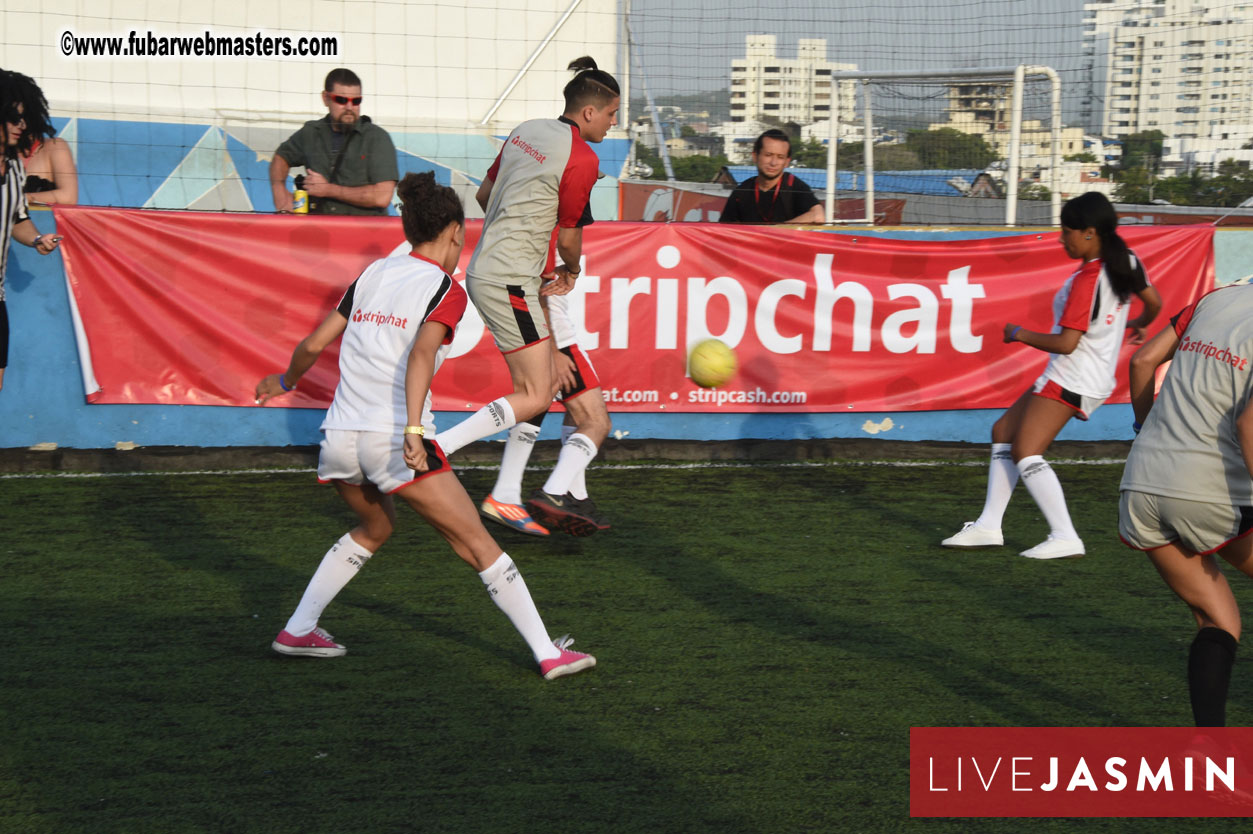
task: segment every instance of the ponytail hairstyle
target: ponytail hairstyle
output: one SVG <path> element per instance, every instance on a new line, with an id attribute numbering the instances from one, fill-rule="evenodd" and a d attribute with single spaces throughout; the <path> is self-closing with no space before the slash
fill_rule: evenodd
<path id="1" fill-rule="evenodd" d="M 3 156 L 14 157 L 28 155 L 37 140 L 55 135 L 55 130 L 52 126 L 45 97 L 33 78 L 18 72 L 0 69 L 0 142 L 4 142 Z M 14 148 L 7 145 L 7 122 L 17 123 L 19 119 L 24 120 L 26 126 Z"/>
<path id="2" fill-rule="evenodd" d="M 1093 228 L 1100 240 L 1100 254 L 1107 276 L 1120 301 L 1125 303 L 1135 290 L 1135 277 L 1131 262 L 1131 252 L 1123 239 L 1117 232 L 1118 219 L 1114 207 L 1101 192 L 1086 192 L 1067 201 L 1061 209 L 1060 222 L 1066 228 L 1073 230 Z"/>
<path id="3" fill-rule="evenodd" d="M 464 210 L 456 192 L 451 188 L 435 183 L 434 171 L 420 173 L 409 173 L 398 183 L 397 192 L 402 202 L 401 213 L 402 223 L 406 238 L 411 245 L 415 246 L 435 240 L 450 223 L 464 224 Z"/>
<path id="4" fill-rule="evenodd" d="M 613 76 L 597 67 L 596 61 L 587 55 L 570 62 L 567 68 L 577 73 L 573 79 L 564 87 L 565 113 L 572 113 L 590 104 L 602 109 L 620 96 L 620 88 Z"/>

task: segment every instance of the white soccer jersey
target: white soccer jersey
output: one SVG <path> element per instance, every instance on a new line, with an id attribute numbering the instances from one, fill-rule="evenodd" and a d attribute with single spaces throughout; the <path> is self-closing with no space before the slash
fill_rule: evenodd
<path id="1" fill-rule="evenodd" d="M 440 322 L 449 328 L 435 361 L 436 372 L 447 353 L 467 302 L 466 292 L 433 261 L 412 253 L 375 260 L 350 286 L 337 309 L 349 320 L 340 345 L 340 380 L 321 428 L 399 433 L 408 422 L 405 387 L 407 359 L 421 325 L 427 321 Z M 422 424 L 432 435 L 435 429 L 429 390 L 423 408 Z"/>
<path id="2" fill-rule="evenodd" d="M 1103 400 L 1113 392 L 1118 358 L 1125 333 L 1130 301 L 1121 302 L 1113 290 L 1102 260 L 1094 260 L 1084 264 L 1070 276 L 1056 294 L 1053 301 L 1054 323 L 1051 333 L 1060 333 L 1063 327 L 1083 331 L 1079 343 L 1070 355 L 1053 354 L 1044 372 L 1044 376 L 1067 390 L 1089 397 Z M 1130 258 L 1133 271 L 1137 273 L 1137 292 L 1149 283 L 1139 260 L 1132 254 Z"/>

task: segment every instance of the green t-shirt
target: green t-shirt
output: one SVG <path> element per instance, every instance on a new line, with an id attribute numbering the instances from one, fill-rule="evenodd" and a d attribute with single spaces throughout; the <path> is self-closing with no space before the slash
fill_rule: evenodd
<path id="1" fill-rule="evenodd" d="M 388 133 L 364 116 L 348 132 L 339 166 L 335 169 L 335 160 L 340 154 L 332 148 L 333 131 L 329 116 L 307 122 L 302 128 L 282 143 L 276 151 L 292 168 L 302 166 L 325 176 L 331 183 L 346 186 L 360 186 L 399 180 L 396 151 Z M 310 199 L 310 213 L 334 215 L 386 215 L 386 208 L 363 208 L 338 200 L 323 197 Z"/>

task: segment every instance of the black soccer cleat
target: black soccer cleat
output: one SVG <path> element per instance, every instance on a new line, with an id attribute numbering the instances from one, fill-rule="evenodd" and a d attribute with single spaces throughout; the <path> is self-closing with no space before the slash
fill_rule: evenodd
<path id="1" fill-rule="evenodd" d="M 539 523 L 551 528 L 554 527 L 572 536 L 590 536 L 600 528 L 596 519 L 585 514 L 569 494 L 559 496 L 550 494 L 538 488 L 525 502 L 526 508 Z"/>
<path id="2" fill-rule="evenodd" d="M 579 514 L 592 521 L 596 526 L 599 531 L 607 531 L 611 529 L 611 525 L 599 512 L 595 504 L 590 497 L 583 499 L 577 499 L 573 497 L 571 493 L 567 493 L 564 497 L 574 508 Z"/>

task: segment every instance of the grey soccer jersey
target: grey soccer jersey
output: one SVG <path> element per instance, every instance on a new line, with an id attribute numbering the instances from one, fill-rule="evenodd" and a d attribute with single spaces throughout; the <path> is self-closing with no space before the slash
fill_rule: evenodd
<path id="1" fill-rule="evenodd" d="M 1243 506 L 1253 505 L 1253 481 L 1244 462 L 1235 424 L 1238 417 L 1249 402 L 1253 384 L 1253 286 L 1249 285 L 1217 289 L 1180 313 L 1173 322 L 1180 341 L 1161 390 L 1127 460 L 1120 489 L 1201 501 Z"/>
<path id="2" fill-rule="evenodd" d="M 512 132 L 486 176 L 493 181 L 481 235 L 466 272 L 471 279 L 499 285 L 538 285 L 553 228 L 575 228 L 582 218 L 598 175 L 599 160 L 574 123 L 564 118 L 526 121 Z"/>

